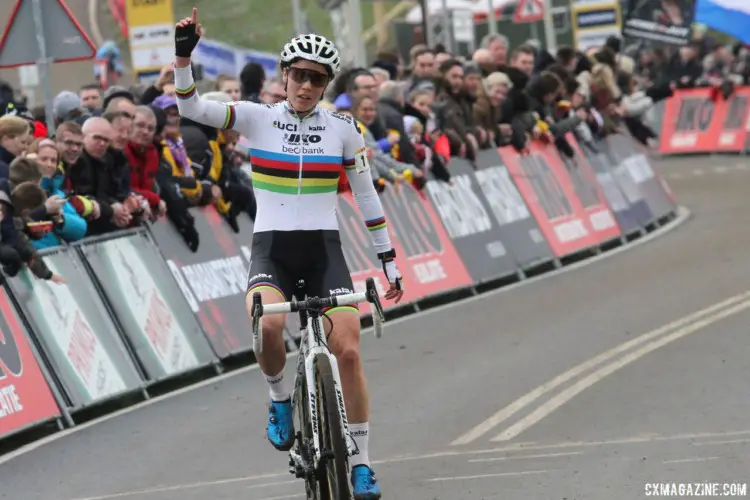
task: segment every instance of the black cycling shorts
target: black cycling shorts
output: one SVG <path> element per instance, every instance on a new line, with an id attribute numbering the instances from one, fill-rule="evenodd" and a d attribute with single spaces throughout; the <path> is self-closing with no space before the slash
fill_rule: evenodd
<path id="1" fill-rule="evenodd" d="M 332 230 L 313 230 L 311 231 L 273 231 L 254 233 L 252 243 L 250 267 L 248 276 L 247 293 L 258 291 L 262 289 L 273 289 L 280 293 L 285 301 L 291 300 L 293 295 L 297 295 L 297 283 L 304 279 L 305 287 L 304 291 L 308 297 L 325 297 L 353 293 L 353 283 L 344 256 L 338 231 Z M 356 310 L 354 305 L 345 307 Z"/>

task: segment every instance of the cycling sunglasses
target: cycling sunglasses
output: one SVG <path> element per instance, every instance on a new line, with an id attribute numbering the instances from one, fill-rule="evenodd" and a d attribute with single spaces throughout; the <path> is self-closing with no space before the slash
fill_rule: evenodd
<path id="1" fill-rule="evenodd" d="M 309 80 L 313 87 L 321 88 L 326 86 L 329 80 L 328 75 L 317 71 L 290 66 L 288 72 L 289 77 L 295 82 L 299 84 L 302 84 Z"/>

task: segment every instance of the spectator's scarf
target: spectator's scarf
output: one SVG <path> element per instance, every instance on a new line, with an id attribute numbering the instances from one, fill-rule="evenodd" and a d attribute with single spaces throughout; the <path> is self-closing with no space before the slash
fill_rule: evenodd
<path id="1" fill-rule="evenodd" d="M 181 136 L 175 137 L 170 137 L 165 137 L 165 142 L 173 158 L 177 164 L 183 171 L 185 176 L 192 176 L 192 170 L 187 157 L 187 153 Z"/>

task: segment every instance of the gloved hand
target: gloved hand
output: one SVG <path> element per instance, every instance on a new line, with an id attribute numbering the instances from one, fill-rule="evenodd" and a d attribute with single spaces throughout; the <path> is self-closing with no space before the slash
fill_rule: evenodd
<path id="1" fill-rule="evenodd" d="M 385 293 L 385 298 L 389 300 L 393 300 L 397 303 L 400 301 L 403 295 L 402 278 L 401 274 L 396 265 L 395 259 L 396 255 L 395 250 L 391 249 L 390 251 L 378 254 L 378 257 L 381 261 L 383 270 L 390 285 L 389 290 Z"/>
<path id="2" fill-rule="evenodd" d="M 177 57 L 190 58 L 193 51 L 197 45 L 203 33 L 202 25 L 197 22 L 197 9 L 193 8 L 192 18 L 184 18 L 176 24 L 175 33 L 175 54 Z"/>

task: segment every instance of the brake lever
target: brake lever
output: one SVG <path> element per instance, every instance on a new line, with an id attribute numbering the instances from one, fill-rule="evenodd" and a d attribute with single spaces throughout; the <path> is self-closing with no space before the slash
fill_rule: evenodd
<path id="1" fill-rule="evenodd" d="M 379 300 L 379 296 L 373 278 L 368 278 L 366 282 L 366 293 L 368 301 L 370 304 L 371 313 L 373 320 L 374 333 L 376 338 L 381 338 L 383 334 L 383 324 L 385 320 L 383 309 Z"/>
<path id="2" fill-rule="evenodd" d="M 253 353 L 261 353 L 263 345 L 262 344 L 262 300 L 259 292 L 255 292 L 253 295 L 252 312 L 252 317 Z"/>

